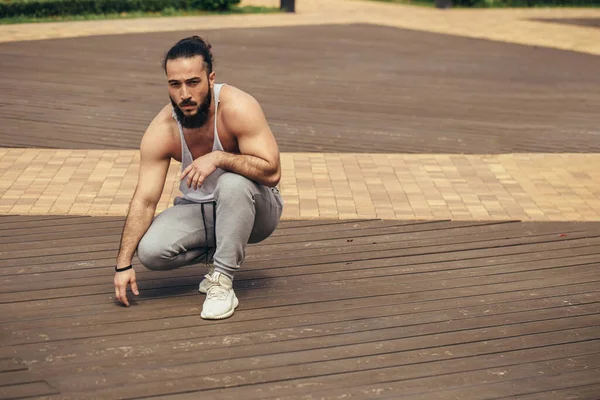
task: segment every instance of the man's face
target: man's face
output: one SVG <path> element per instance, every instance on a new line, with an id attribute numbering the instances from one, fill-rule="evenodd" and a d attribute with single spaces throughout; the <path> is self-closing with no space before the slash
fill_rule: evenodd
<path id="1" fill-rule="evenodd" d="M 205 124 L 209 117 L 212 100 L 212 87 L 214 83 L 215 73 L 213 72 L 208 77 L 203 59 L 200 55 L 190 58 L 183 58 L 167 61 L 166 70 L 170 98 L 178 118 L 184 128 L 197 128 L 201 127 Z"/>

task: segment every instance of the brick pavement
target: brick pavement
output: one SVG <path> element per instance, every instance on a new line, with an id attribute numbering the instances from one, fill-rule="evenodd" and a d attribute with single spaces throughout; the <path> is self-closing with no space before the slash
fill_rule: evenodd
<path id="1" fill-rule="evenodd" d="M 283 153 L 282 158 L 283 178 L 280 189 L 286 202 L 284 219 L 337 218 L 431 219 L 476 220 L 572 221 L 600 221 L 600 154 L 537 154 L 472 155 L 416 154 L 355 154 Z M 138 151 L 9 149 L 0 149 L 0 214 L 17 214 L 124 215 L 135 187 L 139 165 Z M 166 209 L 178 193 L 179 162 L 172 162 L 157 212 Z"/>

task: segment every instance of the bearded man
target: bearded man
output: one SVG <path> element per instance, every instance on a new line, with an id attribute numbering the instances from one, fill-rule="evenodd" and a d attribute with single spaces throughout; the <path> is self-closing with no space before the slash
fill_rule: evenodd
<path id="1" fill-rule="evenodd" d="M 140 145 L 140 168 L 137 186 L 129 207 L 116 264 L 114 280 L 116 299 L 126 306 L 130 305 L 125 291 L 129 285 L 135 296 L 139 294 L 132 262 L 136 250 L 140 262 L 150 270 L 168 270 L 191 264 L 206 263 L 208 270 L 198 290 L 206 295 L 201 315 L 205 319 L 223 319 L 231 316 L 239 303 L 232 286 L 235 273 L 244 260 L 246 244 L 263 241 L 275 231 L 282 213 L 283 202 L 276 185 L 280 182 L 281 170 L 278 145 L 259 104 L 252 96 L 233 86 L 215 83 L 211 46 L 199 36 L 179 40 L 167 53 L 163 62 L 171 101 L 157 115 L 146 130 Z M 180 160 L 182 170 L 180 186 L 182 196 L 175 199 L 174 205 L 154 218 L 156 207 L 162 193 L 171 159 Z"/>

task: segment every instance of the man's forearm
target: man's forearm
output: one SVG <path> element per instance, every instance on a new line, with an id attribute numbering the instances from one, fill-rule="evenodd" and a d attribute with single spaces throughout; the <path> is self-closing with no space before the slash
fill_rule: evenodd
<path id="1" fill-rule="evenodd" d="M 275 186 L 279 183 L 280 177 L 280 172 L 279 163 L 270 163 L 265 160 L 254 156 L 234 154 L 225 152 L 219 152 L 218 167 L 224 170 L 239 174 L 260 184 L 268 186 Z"/>
<path id="2" fill-rule="evenodd" d="M 151 223 L 156 209 L 156 205 L 147 204 L 134 200 L 131 203 L 130 207 L 123 231 L 119 252 L 117 258 L 117 267 L 121 268 L 130 265 L 132 262 L 133 256 L 141 239 L 149 227 Z"/>

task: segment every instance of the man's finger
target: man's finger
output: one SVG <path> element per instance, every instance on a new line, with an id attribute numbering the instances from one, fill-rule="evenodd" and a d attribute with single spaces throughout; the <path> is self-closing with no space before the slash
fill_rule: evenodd
<path id="1" fill-rule="evenodd" d="M 126 306 L 129 306 L 129 304 L 126 293 L 126 285 L 119 287 L 120 297 L 121 302 Z"/>
<path id="2" fill-rule="evenodd" d="M 201 174 L 199 173 L 194 176 L 193 183 L 194 189 L 197 190 L 200 186 Z"/>
<path id="3" fill-rule="evenodd" d="M 193 184 L 193 180 L 195 176 L 196 172 L 194 171 L 193 171 L 189 174 L 188 175 L 187 180 L 187 184 L 188 188 L 192 188 Z"/>
<path id="4" fill-rule="evenodd" d="M 189 165 L 182 173 L 180 180 L 183 180 L 187 175 L 190 172 L 192 165 Z"/>
<path id="5" fill-rule="evenodd" d="M 139 295 L 139 292 L 137 284 L 135 280 L 134 279 L 131 283 L 131 289 L 132 291 L 136 296 Z"/>

